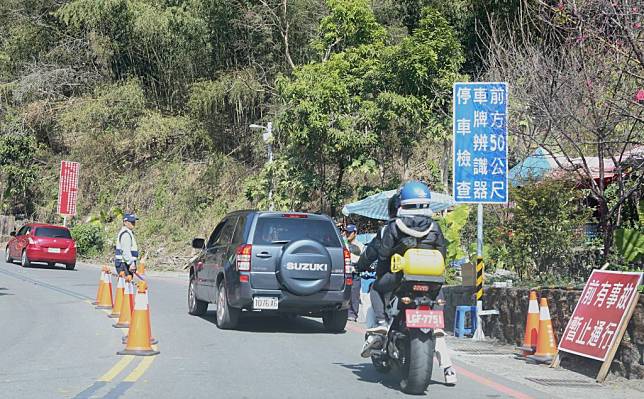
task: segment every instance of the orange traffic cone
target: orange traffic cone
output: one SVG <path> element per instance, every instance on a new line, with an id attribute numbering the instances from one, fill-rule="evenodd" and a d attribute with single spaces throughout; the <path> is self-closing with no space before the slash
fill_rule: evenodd
<path id="1" fill-rule="evenodd" d="M 140 276 L 144 276 L 145 272 L 145 266 L 143 261 L 142 261 L 137 264 L 137 268 L 136 273 Z"/>
<path id="2" fill-rule="evenodd" d="M 121 271 L 119 274 L 116 290 L 116 296 L 112 310 L 112 313 L 107 316 L 110 318 L 119 318 L 120 313 L 124 295 L 124 280 L 125 272 Z"/>
<path id="3" fill-rule="evenodd" d="M 546 298 L 541 298 L 540 305 L 540 312 L 539 327 L 538 340 L 535 354 L 527 357 L 530 359 L 539 363 L 547 363 L 552 361 L 557 352 L 557 346 L 551 321 L 550 314 Z"/>
<path id="4" fill-rule="evenodd" d="M 158 340 L 152 336 L 151 331 L 150 332 L 150 344 L 154 345 L 158 343 Z M 124 335 L 122 339 L 122 344 L 126 344 L 128 339 L 128 335 Z M 135 304 L 135 300 L 133 296 L 131 301 L 132 307 L 133 308 Z M 149 300 L 148 302 L 148 319 L 150 314 L 149 311 Z M 134 285 L 132 282 L 132 291 L 130 292 L 134 292 Z M 131 281 L 131 276 L 127 276 Z M 148 323 L 149 327 L 152 323 Z"/>
<path id="5" fill-rule="evenodd" d="M 103 285 L 103 281 L 105 273 L 107 269 L 107 266 L 103 266 L 101 270 L 101 274 L 99 279 L 96 297 L 96 300 L 91 304 L 94 305 L 98 305 L 101 296 Z"/>
<path id="6" fill-rule="evenodd" d="M 138 291 L 135 298 L 135 304 L 134 311 L 132 315 L 126 348 L 122 351 L 117 352 L 118 355 L 128 355 L 151 356 L 161 353 L 152 349 L 150 341 L 150 328 L 149 307 L 147 295 L 147 285 L 144 281 L 139 283 Z"/>
<path id="7" fill-rule="evenodd" d="M 523 344 L 519 349 L 523 351 L 523 355 L 526 356 L 533 354 L 536 350 L 539 328 L 539 314 L 540 316 L 539 306 L 537 300 L 537 296 L 535 291 L 531 291 L 529 298 L 529 306 L 524 337 Z"/>
<path id="8" fill-rule="evenodd" d="M 104 273 L 102 284 L 102 289 L 100 297 L 96 309 L 112 309 L 113 304 L 112 299 L 112 286 L 110 274 L 109 270 Z"/>
<path id="9" fill-rule="evenodd" d="M 131 282 L 131 276 L 127 276 L 125 280 L 124 287 L 123 297 L 120 310 L 119 318 L 116 324 L 113 324 L 113 327 L 118 328 L 128 328 L 130 324 L 131 316 L 133 308 L 132 299 L 133 288 Z"/>

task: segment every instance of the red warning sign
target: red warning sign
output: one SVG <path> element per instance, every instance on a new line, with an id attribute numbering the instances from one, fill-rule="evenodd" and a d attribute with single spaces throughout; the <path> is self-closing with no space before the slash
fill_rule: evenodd
<path id="1" fill-rule="evenodd" d="M 64 161 L 64 159 L 61 163 L 59 186 L 58 207 L 58 212 L 60 215 L 71 216 L 75 216 L 78 193 L 78 181 L 80 165 L 78 162 Z"/>

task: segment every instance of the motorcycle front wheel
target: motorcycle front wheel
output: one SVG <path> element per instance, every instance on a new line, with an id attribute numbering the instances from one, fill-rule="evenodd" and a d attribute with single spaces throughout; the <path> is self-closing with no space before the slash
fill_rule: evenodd
<path id="1" fill-rule="evenodd" d="M 401 368 L 402 379 L 400 385 L 403 392 L 410 394 L 423 394 L 426 390 L 431 379 L 433 367 L 433 360 L 435 348 L 435 337 L 433 332 L 425 333 L 418 329 L 410 329 L 408 339 L 405 346 L 405 361 Z"/>

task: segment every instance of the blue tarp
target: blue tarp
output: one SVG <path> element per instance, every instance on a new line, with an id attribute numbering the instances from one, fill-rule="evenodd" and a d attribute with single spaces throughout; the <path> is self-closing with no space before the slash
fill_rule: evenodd
<path id="1" fill-rule="evenodd" d="M 534 153 L 522 161 L 511 169 L 508 174 L 508 180 L 511 185 L 516 187 L 529 180 L 534 179 L 538 179 L 555 169 L 557 169 L 557 165 L 553 157 L 549 154 L 543 148 L 539 147 Z"/>
<path id="2" fill-rule="evenodd" d="M 369 243 L 374 238 L 376 234 L 374 233 L 364 233 L 356 235 L 356 239 L 357 241 L 365 245 Z"/>
<path id="3" fill-rule="evenodd" d="M 396 190 L 391 190 L 375 194 L 359 201 L 345 205 L 341 212 L 346 216 L 353 214 L 362 216 L 373 219 L 384 220 L 388 220 L 388 212 L 387 208 L 388 200 L 395 194 Z M 431 197 L 430 208 L 435 212 L 443 211 L 455 205 L 454 199 L 449 195 L 435 192 L 431 192 Z"/>

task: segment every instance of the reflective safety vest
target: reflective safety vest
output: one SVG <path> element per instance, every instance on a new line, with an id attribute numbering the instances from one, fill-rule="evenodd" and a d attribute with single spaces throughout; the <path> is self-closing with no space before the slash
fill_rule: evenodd
<path id="1" fill-rule="evenodd" d="M 130 250 L 131 256 L 131 262 L 134 263 L 138 260 L 138 256 L 139 254 L 137 244 L 133 232 L 124 226 L 119 232 L 117 236 L 115 250 L 115 266 L 118 267 L 122 263 L 124 263 L 123 250 L 121 246 L 121 239 L 124 234 L 129 234 L 131 239 L 131 246 Z"/>

